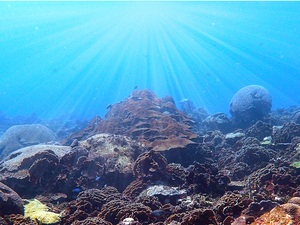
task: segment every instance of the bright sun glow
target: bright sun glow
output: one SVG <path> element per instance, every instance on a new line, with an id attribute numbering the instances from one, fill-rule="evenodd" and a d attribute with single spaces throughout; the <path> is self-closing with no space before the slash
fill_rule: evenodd
<path id="1" fill-rule="evenodd" d="M 278 95 L 277 102 L 285 102 L 290 105 L 300 98 L 298 91 L 296 96 L 291 88 L 288 98 L 282 94 L 282 86 L 289 86 L 292 79 L 294 87 L 299 87 L 300 81 L 291 78 L 300 72 L 296 55 L 299 49 L 299 29 L 299 22 L 293 25 L 291 19 L 282 30 L 279 9 L 269 12 L 269 16 L 265 16 L 265 11 L 269 7 L 263 3 L 236 3 L 234 9 L 229 2 L 119 2 L 51 2 L 16 3 L 2 3 L 1 41 L 7 52 L 1 59 L 3 64 L 1 73 L 2 79 L 0 100 L 4 103 L 8 96 L 15 100 L 4 111 L 20 113 L 24 110 L 52 116 L 68 113 L 90 117 L 98 114 L 102 116 L 106 113 L 105 106 L 122 100 L 130 94 L 137 85 L 139 89 L 150 89 L 160 97 L 171 95 L 177 103 L 184 98 L 192 99 L 196 106 L 206 107 L 212 113 L 220 111 L 226 112 L 230 99 L 237 90 L 249 84 L 260 84 L 269 89 L 273 95 Z M 40 110 L 38 102 L 47 102 L 50 108 Z M 298 13 L 295 7 L 295 12 L 290 12 L 291 18 Z M 12 92 L 11 86 L 20 91 Z M 21 12 L 18 4 L 23 6 Z M 274 21 L 275 14 L 278 20 Z"/>

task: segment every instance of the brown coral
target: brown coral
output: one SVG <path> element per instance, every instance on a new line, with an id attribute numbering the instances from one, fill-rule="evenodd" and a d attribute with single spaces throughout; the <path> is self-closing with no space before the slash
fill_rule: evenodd
<path id="1" fill-rule="evenodd" d="M 81 221 L 77 220 L 72 223 L 71 225 L 111 225 L 113 224 L 109 222 L 104 220 L 101 218 L 96 217 L 92 217 Z"/>
<path id="2" fill-rule="evenodd" d="M 94 121 L 84 130 L 81 133 L 82 138 L 80 139 L 80 134 L 75 134 L 65 141 L 67 143 L 71 143 L 74 138 L 76 138 L 82 140 L 86 137 L 87 132 L 90 132 L 89 136 L 101 133 L 108 133 L 119 134 L 132 137 L 150 149 L 161 151 L 173 149 L 181 149 L 191 145 L 195 145 L 194 140 L 197 136 L 191 132 L 191 127 L 195 122 L 181 111 L 177 109 L 172 98 L 159 99 L 154 93 L 149 90 L 136 90 L 126 99 L 111 106 L 105 117 L 107 118 L 100 121 L 96 125 Z M 92 131 L 91 127 L 94 127 Z"/>
<path id="3" fill-rule="evenodd" d="M 30 219 L 31 218 L 24 218 L 24 216 L 20 214 L 10 214 L 12 215 L 5 216 L 4 220 L 5 220 L 6 223 L 2 223 L 0 224 L 17 225 L 38 225 L 38 222 Z"/>
<path id="4" fill-rule="evenodd" d="M 137 179 L 130 183 L 123 192 L 123 195 L 126 196 L 131 199 L 135 199 L 148 185 L 143 180 Z"/>
<path id="5" fill-rule="evenodd" d="M 120 193 L 118 192 L 116 188 L 108 186 L 108 187 L 101 189 L 102 190 L 96 189 L 90 189 L 80 193 L 76 200 L 70 202 L 67 207 L 65 211 L 63 212 L 63 216 L 62 220 L 64 224 L 70 224 L 74 221 L 80 221 L 84 220 L 89 217 L 93 217 L 97 216 L 101 209 L 104 204 L 112 200 L 121 199 L 122 197 Z"/>
<path id="6" fill-rule="evenodd" d="M 151 152 L 146 152 L 140 155 L 137 159 L 134 165 L 133 172 L 135 177 L 140 178 L 144 177 L 145 178 L 151 178 L 156 177 L 158 180 L 159 176 L 161 179 L 167 172 L 168 165 L 167 162 L 166 158 L 157 152 L 153 151 L 149 151 Z"/>
<path id="7" fill-rule="evenodd" d="M 111 223 L 116 224 L 124 219 L 128 217 L 132 217 L 133 219 L 142 223 L 143 222 L 147 222 L 148 220 L 148 215 L 151 211 L 152 210 L 148 207 L 140 203 L 131 203 L 127 201 L 119 200 L 112 200 L 104 205 L 99 216 L 104 219 L 111 222 Z"/>
<path id="8" fill-rule="evenodd" d="M 281 206 L 277 206 L 268 213 L 263 214 L 263 215 L 256 219 L 255 218 L 255 222 L 251 223 L 251 225 L 262 224 L 299 224 L 299 217 L 297 216 L 296 218 L 289 213 L 294 213 L 296 212 L 292 210 L 295 208 L 291 207 Z"/>
<path id="9" fill-rule="evenodd" d="M 166 224 L 171 224 L 175 222 L 180 222 L 181 225 L 199 224 L 204 225 L 209 225 L 213 224 L 216 225 L 218 224 L 216 220 L 214 212 L 211 210 L 196 209 L 186 213 L 174 214 L 169 217 L 166 221 Z"/>

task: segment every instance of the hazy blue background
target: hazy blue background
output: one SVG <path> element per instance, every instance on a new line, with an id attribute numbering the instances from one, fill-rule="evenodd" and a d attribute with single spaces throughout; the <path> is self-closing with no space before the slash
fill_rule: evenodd
<path id="1" fill-rule="evenodd" d="M 233 95 L 242 87 L 252 84 L 262 85 L 270 91 L 273 98 L 273 108 L 282 107 L 299 104 L 300 90 L 300 2 L 0 2 L 0 110 L 8 116 L 27 115 L 34 113 L 43 118 L 56 117 L 62 114 L 68 114 L 82 118 L 90 118 L 96 115 L 104 116 L 107 111 L 105 107 L 109 104 L 121 101 L 133 91 L 136 85 L 140 89 L 150 89 L 161 98 L 168 94 L 174 98 L 178 107 L 178 102 L 185 98 L 189 98 L 198 106 L 204 107 L 212 113 L 221 112 L 228 113 L 228 105 Z"/>

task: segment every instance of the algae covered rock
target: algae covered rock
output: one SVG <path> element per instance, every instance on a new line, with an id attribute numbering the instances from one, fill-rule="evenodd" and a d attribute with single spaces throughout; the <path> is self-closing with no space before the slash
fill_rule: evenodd
<path id="1" fill-rule="evenodd" d="M 12 152 L 16 150 L 24 147 L 52 141 L 54 141 L 56 138 L 54 134 L 51 130 L 44 126 L 40 124 L 29 124 L 27 125 L 16 125 L 9 128 L 3 135 L 0 140 L 0 159 L 4 158 Z"/>

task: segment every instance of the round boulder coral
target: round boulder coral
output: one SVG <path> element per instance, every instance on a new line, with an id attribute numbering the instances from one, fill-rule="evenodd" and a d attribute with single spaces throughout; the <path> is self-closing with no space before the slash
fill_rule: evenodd
<path id="1" fill-rule="evenodd" d="M 262 86 L 256 85 L 249 85 L 239 90 L 233 97 L 230 103 L 229 108 L 231 114 L 235 123 L 239 126 L 245 127 L 253 124 L 260 119 L 270 112 L 272 105 L 272 99 L 270 94 L 268 90 Z"/>

